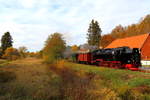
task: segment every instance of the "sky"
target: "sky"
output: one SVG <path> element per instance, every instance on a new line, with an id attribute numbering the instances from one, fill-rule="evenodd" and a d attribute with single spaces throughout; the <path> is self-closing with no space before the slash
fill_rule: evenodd
<path id="1" fill-rule="evenodd" d="M 44 46 L 44 44 L 49 35 L 55 32 L 59 32 L 63 34 L 63 36 L 67 43 L 67 45 L 82 44 L 87 42 L 86 37 L 88 26 L 92 19 L 94 19 L 98 21 L 100 26 L 102 30 L 102 35 L 105 34 L 110 33 L 112 29 L 116 26 L 120 24 L 124 26 L 126 26 L 134 23 L 138 23 L 141 19 L 143 17 L 150 13 L 150 0 L 0 0 L 0 38 L 5 32 L 9 31 L 13 38 L 14 43 L 13 44 L 15 48 L 17 48 L 21 46 L 25 46 L 27 47 L 29 51 L 36 51 L 41 50 Z"/>

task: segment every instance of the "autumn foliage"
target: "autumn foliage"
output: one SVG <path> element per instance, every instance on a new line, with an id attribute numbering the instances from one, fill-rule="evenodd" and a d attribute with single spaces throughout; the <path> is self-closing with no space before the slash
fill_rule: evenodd
<path id="1" fill-rule="evenodd" d="M 21 57 L 20 56 L 20 55 L 17 49 L 10 47 L 11 48 L 7 48 L 5 51 L 4 55 L 2 57 L 5 59 L 11 60 L 15 60 Z"/>
<path id="2" fill-rule="evenodd" d="M 72 51 L 75 52 L 79 50 L 79 47 L 77 45 L 73 45 L 71 48 Z"/>
<path id="3" fill-rule="evenodd" d="M 107 35 L 103 35 L 101 39 L 101 44 L 104 48 L 105 47 L 111 42 L 116 39 L 114 37 L 113 38 L 111 34 L 105 34 Z"/>
<path id="4" fill-rule="evenodd" d="M 150 15 L 146 15 L 148 16 L 144 17 L 141 21 L 136 24 L 134 24 L 127 26 L 124 27 L 121 25 L 116 26 L 110 33 L 102 36 L 101 45 L 103 48 L 107 46 L 109 44 L 114 40 L 120 38 L 124 38 L 126 37 L 138 35 L 148 33 L 150 32 Z"/>
<path id="5" fill-rule="evenodd" d="M 65 50 L 66 46 L 66 44 L 64 40 L 63 39 L 62 34 L 58 33 L 53 33 L 55 34 L 50 35 L 47 40 L 45 46 L 43 50 L 43 57 L 46 63 L 52 63 L 57 60 L 62 58 L 64 50 Z"/>

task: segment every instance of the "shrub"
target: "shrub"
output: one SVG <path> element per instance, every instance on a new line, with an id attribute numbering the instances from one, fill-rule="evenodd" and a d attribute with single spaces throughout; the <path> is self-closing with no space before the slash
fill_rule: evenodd
<path id="1" fill-rule="evenodd" d="M 7 48 L 5 51 L 4 55 L 2 57 L 5 59 L 11 60 L 15 60 L 21 57 L 20 56 L 20 55 L 17 49 L 10 47 L 11 48 Z"/>
<path id="2" fill-rule="evenodd" d="M 24 46 L 21 47 L 20 46 L 18 50 L 21 58 L 25 58 L 27 55 L 27 48 Z"/>

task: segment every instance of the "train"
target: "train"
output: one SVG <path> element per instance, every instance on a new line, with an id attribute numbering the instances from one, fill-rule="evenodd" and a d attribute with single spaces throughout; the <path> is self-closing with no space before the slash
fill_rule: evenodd
<path id="1" fill-rule="evenodd" d="M 141 57 L 140 50 L 137 48 L 121 47 L 119 47 L 117 48 L 98 49 L 93 51 L 84 52 L 80 52 L 76 53 L 73 55 L 73 61 L 77 63 L 86 64 L 101 66 L 113 68 L 126 69 L 132 70 L 133 71 L 137 71 L 141 69 L 139 69 L 141 66 Z"/>

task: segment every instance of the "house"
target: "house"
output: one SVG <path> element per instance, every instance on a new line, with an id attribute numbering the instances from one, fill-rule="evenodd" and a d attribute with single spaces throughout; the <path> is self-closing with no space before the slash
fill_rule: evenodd
<path id="1" fill-rule="evenodd" d="M 118 47 L 127 46 L 131 48 L 139 48 L 141 52 L 142 61 L 143 60 L 150 60 L 150 34 L 148 33 L 146 34 L 144 34 L 130 37 L 118 39 L 115 40 L 106 47 L 107 48 L 114 48 Z"/>

